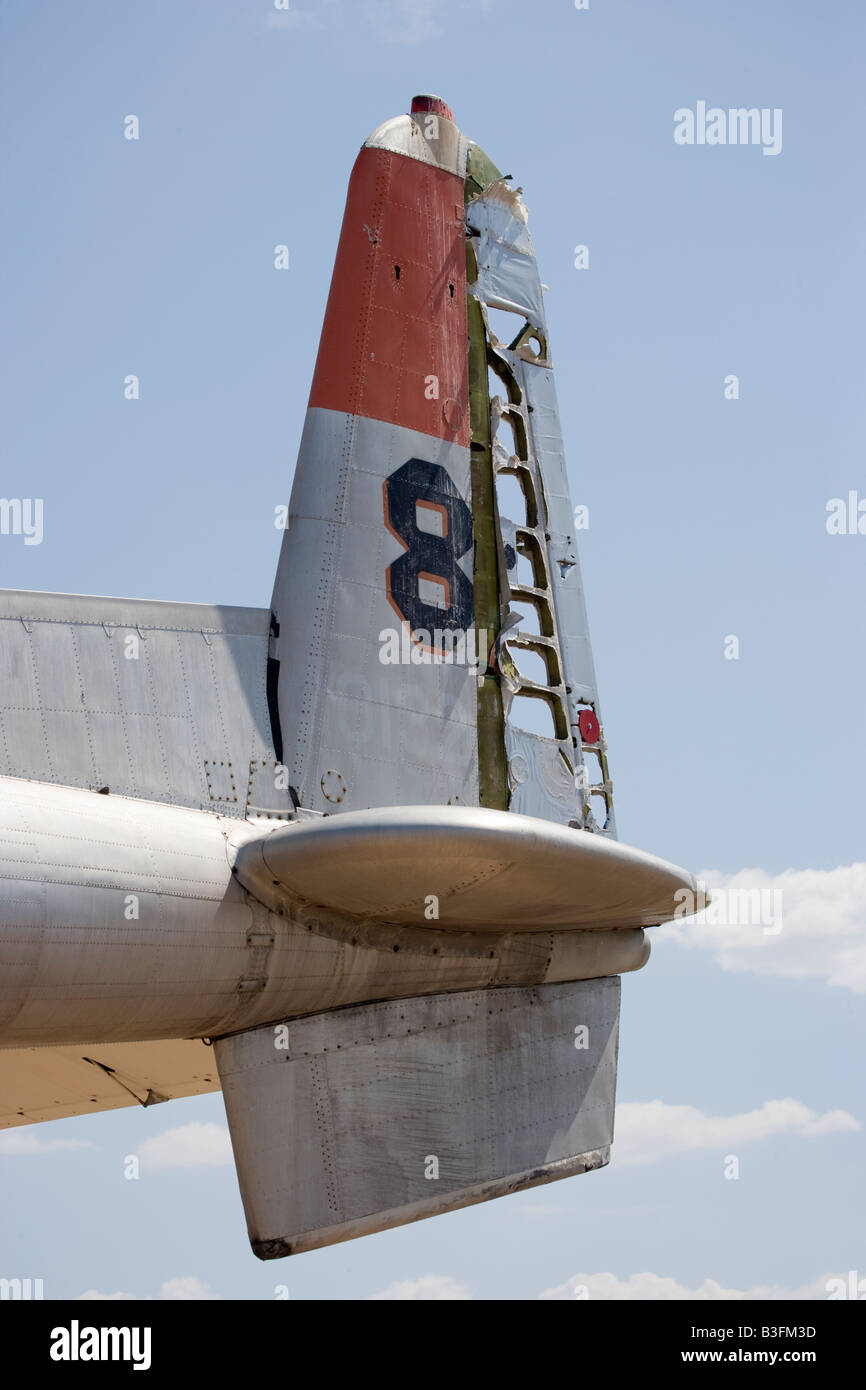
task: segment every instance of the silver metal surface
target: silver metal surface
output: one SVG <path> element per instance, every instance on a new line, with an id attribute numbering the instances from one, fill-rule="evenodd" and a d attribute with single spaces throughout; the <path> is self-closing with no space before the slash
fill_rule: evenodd
<path id="1" fill-rule="evenodd" d="M 619 1008 L 619 980 L 609 979 L 534 989 L 502 989 L 370 1005 L 265 1028 L 216 1041 L 215 1048 L 251 1243 L 259 1258 L 275 1258 L 381 1230 L 604 1165 L 612 1138 Z M 577 1028 L 586 1028 L 586 1048 L 575 1047 Z"/>
<path id="2" fill-rule="evenodd" d="M 460 933 L 425 917 L 422 900 L 416 924 L 399 925 L 326 910 L 307 910 L 303 903 L 278 892 L 266 874 L 246 892 L 231 868 L 237 854 L 266 838 L 267 821 L 256 825 L 210 813 L 23 780 L 0 778 L 0 1050 L 41 1046 L 46 1069 L 54 1046 L 145 1043 L 154 1039 L 209 1037 L 294 1014 L 310 1013 L 375 998 L 433 994 L 494 984 L 532 984 L 640 969 L 649 951 L 642 931 L 573 934 L 492 932 L 489 928 Z M 24 1078 L 16 1096 L 27 1116 L 31 1105 L 43 1109 L 41 1089 L 29 1095 Z M 68 1067 L 57 1069 L 58 1104 L 66 1093 Z M 82 1096 L 81 1110 L 90 1108 L 90 1097 Z M 325 828 L 339 821 L 312 821 Z"/>
<path id="3" fill-rule="evenodd" d="M 366 147 L 388 150 L 446 170 L 463 178 L 465 173 L 469 142 L 466 137 L 451 120 L 441 115 L 433 116 L 426 113 L 418 113 L 414 115 L 404 114 L 382 123 L 364 142 Z"/>
<path id="4" fill-rule="evenodd" d="M 417 457 L 444 468 L 463 500 L 470 500 L 469 449 L 382 422 L 317 408 L 308 411 L 292 493 L 289 527 L 284 537 L 272 602 L 280 632 L 272 648 L 290 675 L 280 682 L 280 716 L 288 778 L 303 806 L 326 812 L 429 802 L 478 804 L 475 672 L 468 665 L 384 663 L 382 633 L 401 631 L 401 619 L 389 601 L 384 578 L 389 567 L 405 549 L 385 525 L 383 483 L 404 461 Z M 326 797 L 321 780 L 328 771 L 339 773 L 347 789 L 338 807 Z M 458 562 L 469 579 L 472 572 L 472 549 Z"/>
<path id="5" fill-rule="evenodd" d="M 673 917 L 679 889 L 697 890 L 696 880 L 684 870 L 644 852 L 549 821 L 475 807 L 401 806 L 282 826 L 241 847 L 235 864 L 240 881 L 266 901 L 276 882 L 290 896 L 312 908 L 320 907 L 354 916 L 423 927 L 426 920 L 440 929 L 538 931 L 654 926 Z M 428 898 L 435 897 L 437 918 L 430 920 Z"/>
<path id="6" fill-rule="evenodd" d="M 265 696 L 269 610 L 3 590 L 0 601 L 0 774 L 95 790 L 106 785 L 112 793 L 189 807 L 208 807 L 230 817 L 245 817 L 250 799 L 278 813 L 290 808 L 289 791 L 276 789 L 273 771 L 275 756 Z"/>
<path id="7" fill-rule="evenodd" d="M 503 615 L 500 663 L 507 723 L 506 744 L 528 767 L 528 775 L 512 788 L 510 808 L 566 823 L 575 818 L 589 830 L 615 839 L 616 828 L 603 727 L 598 744 L 585 743 L 578 724 L 581 709 L 590 709 L 602 720 L 591 648 L 543 300 L 543 291 L 521 192 L 499 178 L 467 204 L 467 230 L 479 272 L 467 289 L 482 305 L 492 369 L 501 379 L 491 407 L 495 474 L 517 478 L 526 502 L 525 514 L 511 519 L 497 509 Z M 526 691 L 536 700 L 545 697 L 553 716 L 553 738 L 521 726 L 512 701 Z M 548 680 L 541 687 L 519 675 L 520 650 L 528 648 L 547 656 Z M 545 614 L 550 630 L 538 640 L 524 631 L 514 604 L 528 605 Z M 517 578 L 517 550 L 538 556 L 531 585 Z M 559 776 L 563 762 L 571 771 L 574 786 L 569 793 Z M 600 777 L 588 775 L 595 756 L 600 762 Z M 494 329 L 490 309 L 503 311 Z"/>

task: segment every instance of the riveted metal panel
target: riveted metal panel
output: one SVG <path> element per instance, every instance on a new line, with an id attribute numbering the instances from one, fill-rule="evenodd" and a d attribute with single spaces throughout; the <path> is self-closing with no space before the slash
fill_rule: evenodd
<path id="1" fill-rule="evenodd" d="M 383 484 L 409 460 L 419 459 L 442 470 L 467 506 L 471 498 L 469 448 L 392 425 L 322 409 L 309 410 L 273 600 L 280 633 L 273 646 L 291 676 L 280 679 L 280 715 L 288 777 L 305 807 L 330 812 L 422 802 L 477 804 L 476 673 L 470 665 L 383 661 L 383 633 L 401 634 L 404 623 L 388 596 L 388 568 L 407 551 L 388 524 Z M 329 770 L 341 775 L 347 791 L 339 805 L 326 799 L 321 779 Z M 472 578 L 472 544 L 454 563 L 467 578 Z"/>
<path id="2" fill-rule="evenodd" d="M 398 1225 L 604 1165 L 612 1141 L 620 980 L 606 979 L 574 984 L 464 992 L 342 1010 L 216 1040 L 215 1049 L 252 1247 L 261 1258 L 275 1258 Z M 585 1026 L 587 1047 L 575 1047 L 576 1028 Z"/>
<path id="3" fill-rule="evenodd" d="M 2 591 L 0 595 L 0 774 L 84 788 L 108 787 L 116 794 L 244 816 L 252 763 L 275 761 L 266 694 L 269 611 L 68 595 Z M 289 808 L 288 791 L 267 798 L 277 811 Z"/>

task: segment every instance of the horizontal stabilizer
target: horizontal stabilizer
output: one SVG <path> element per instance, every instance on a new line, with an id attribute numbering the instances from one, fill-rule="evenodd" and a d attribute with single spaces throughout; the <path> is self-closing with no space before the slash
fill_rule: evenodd
<path id="1" fill-rule="evenodd" d="M 0 1130 L 58 1119 L 137 1105 L 148 1106 L 166 1100 L 219 1091 L 219 1082 L 211 1050 L 199 1039 L 170 1039 L 145 1042 L 96 1043 L 73 1046 L 0 1049 Z"/>
<path id="2" fill-rule="evenodd" d="M 252 1248 L 261 1259 L 277 1258 L 378 1231 L 599 1167 L 608 1163 L 613 1124 L 620 986 L 616 977 L 567 984 L 464 992 L 366 1005 L 305 1017 L 215 1040 L 214 1045 Z"/>
<path id="3" fill-rule="evenodd" d="M 86 789 L 105 789 L 116 795 L 213 811 L 223 816 L 243 818 L 247 813 L 287 814 L 292 805 L 288 789 L 275 790 L 276 749 L 266 687 L 270 610 L 0 589 L 0 775 Z"/>
<path id="4" fill-rule="evenodd" d="M 657 857 L 591 833 L 516 813 L 457 806 L 409 806 L 353 812 L 276 827 L 240 849 L 235 866 L 240 883 L 269 906 L 281 907 L 281 893 L 323 909 L 400 924 L 454 929 L 536 931 L 647 927 L 673 919 L 680 891 L 697 892 L 694 876 Z"/>

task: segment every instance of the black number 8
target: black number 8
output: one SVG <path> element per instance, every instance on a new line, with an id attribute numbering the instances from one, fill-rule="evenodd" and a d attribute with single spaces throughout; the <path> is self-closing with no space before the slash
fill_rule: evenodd
<path id="1" fill-rule="evenodd" d="M 386 574 L 389 599 L 400 616 L 413 630 L 458 629 L 466 631 L 473 625 L 473 587 L 457 560 L 473 546 L 472 514 L 444 467 L 413 457 L 393 473 L 384 484 L 386 526 L 406 548 L 406 552 L 388 567 Z M 419 505 L 441 513 L 443 533 L 438 535 L 418 527 L 416 510 Z M 445 603 L 439 606 L 422 601 L 419 592 L 420 578 L 443 586 Z"/>

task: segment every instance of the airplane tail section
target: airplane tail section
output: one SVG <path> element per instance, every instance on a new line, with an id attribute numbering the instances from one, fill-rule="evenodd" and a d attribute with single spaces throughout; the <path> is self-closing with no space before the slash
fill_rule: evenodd
<path id="1" fill-rule="evenodd" d="M 621 971 L 639 970 L 649 955 L 643 929 L 671 919 L 680 894 L 698 888 L 686 871 L 616 842 L 611 783 L 584 605 L 541 284 L 520 192 L 459 129 L 445 103 L 428 95 L 371 134 L 357 158 L 351 180 L 271 604 L 266 610 L 0 592 L 0 787 L 9 852 L 0 867 L 0 1023 L 0 1126 L 212 1090 L 217 1063 L 253 1249 L 264 1259 L 314 1248 L 602 1166 L 612 1141 Z M 154 1045 L 210 1038 L 179 1050 Z"/>
<path id="2" fill-rule="evenodd" d="M 309 1016 L 219 1039 L 214 1044 L 251 1243 L 260 1259 L 277 1258 L 364 1235 L 603 1166 L 608 1160 L 613 1128 L 620 985 L 617 977 L 568 984 L 472 991 L 378 1003 Z"/>
<path id="3" fill-rule="evenodd" d="M 446 104 L 429 95 L 373 132 L 353 169 L 274 590 L 270 649 L 284 759 L 298 817 L 243 846 L 233 867 L 239 882 L 277 913 L 304 909 L 313 931 L 339 919 L 352 939 L 389 930 L 394 953 L 432 916 L 442 936 L 430 950 L 459 954 L 466 933 L 568 933 L 586 950 L 595 935 L 625 945 L 636 928 L 668 919 L 684 872 L 615 843 L 612 794 L 583 598 L 541 285 L 520 191 L 458 129 Z M 591 974 L 571 983 L 505 984 L 360 1004 L 223 1036 L 214 1045 L 251 1240 L 259 1257 L 273 1258 L 350 1238 L 603 1165 L 612 1139 L 621 963 L 608 953 Z"/>

